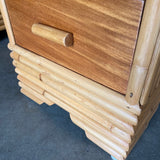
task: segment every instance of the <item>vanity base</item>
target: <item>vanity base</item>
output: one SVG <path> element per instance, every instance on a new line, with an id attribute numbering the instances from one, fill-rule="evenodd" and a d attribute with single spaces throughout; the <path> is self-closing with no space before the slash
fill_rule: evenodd
<path id="1" fill-rule="evenodd" d="M 33 100 L 39 104 L 45 103 L 49 105 L 53 105 L 55 103 L 70 113 L 71 120 L 77 125 L 85 131 L 87 137 L 96 144 L 104 150 L 110 154 L 118 160 L 124 160 L 130 152 L 144 131 L 147 127 L 150 120 L 157 109 L 160 97 L 160 93 L 158 91 L 160 87 L 155 90 L 151 98 L 150 96 L 149 103 L 145 106 L 141 106 L 136 105 L 134 106 L 130 105 L 125 101 L 124 97 L 117 93 L 112 91 L 101 85 L 64 68 L 42 57 L 37 55 L 17 46 L 8 46 L 14 51 L 10 54 L 13 59 L 13 64 L 16 68 L 15 70 L 18 75 L 19 84 L 22 93 Z"/>

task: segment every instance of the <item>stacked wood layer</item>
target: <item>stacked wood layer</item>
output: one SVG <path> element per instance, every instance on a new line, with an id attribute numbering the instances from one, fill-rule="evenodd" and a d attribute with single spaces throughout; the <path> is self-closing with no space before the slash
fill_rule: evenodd
<path id="1" fill-rule="evenodd" d="M 157 99 L 160 95 L 158 91 L 156 92 L 157 96 L 153 96 L 153 97 L 148 105 L 144 107 L 145 109 L 141 111 L 140 107 L 137 105 L 133 106 L 128 104 L 125 100 L 124 97 L 117 93 L 110 90 L 105 87 L 98 84 L 66 69 L 42 57 L 28 51 L 17 46 L 9 46 L 13 51 L 10 56 L 14 59 L 13 64 L 16 68 L 15 70 L 18 75 L 19 85 L 21 88 L 21 92 L 35 101 L 39 104 L 45 103 L 51 105 L 55 103 L 70 113 L 71 120 L 85 131 L 87 137 L 99 146 L 117 159 L 122 160 L 126 158 L 128 154 L 131 150 L 136 142 L 147 126 L 149 121 L 156 110 L 158 105 Z M 152 105 L 154 100 L 157 102 L 153 107 Z"/>

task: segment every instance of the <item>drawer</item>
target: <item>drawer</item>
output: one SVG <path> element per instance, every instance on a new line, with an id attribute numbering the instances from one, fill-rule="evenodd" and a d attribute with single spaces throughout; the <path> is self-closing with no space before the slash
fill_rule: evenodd
<path id="1" fill-rule="evenodd" d="M 16 44 L 63 66 L 90 79 L 121 93 L 125 95 L 127 86 L 135 48 L 143 7 L 143 0 L 74 0 L 44 0 L 6 0 L 6 2 Z M 67 47 L 33 34 L 31 30 L 32 25 L 38 23 L 72 33 L 74 38 L 74 42 L 72 46 Z"/>

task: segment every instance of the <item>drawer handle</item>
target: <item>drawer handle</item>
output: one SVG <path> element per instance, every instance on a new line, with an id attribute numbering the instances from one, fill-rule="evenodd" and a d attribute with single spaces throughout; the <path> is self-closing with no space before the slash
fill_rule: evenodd
<path id="1" fill-rule="evenodd" d="M 73 44 L 73 34 L 68 32 L 63 31 L 55 28 L 40 24 L 33 24 L 32 27 L 32 33 L 34 33 L 34 34 L 44 38 L 48 40 L 50 40 L 54 42 L 62 45 L 68 47 L 68 46 L 72 46 Z"/>

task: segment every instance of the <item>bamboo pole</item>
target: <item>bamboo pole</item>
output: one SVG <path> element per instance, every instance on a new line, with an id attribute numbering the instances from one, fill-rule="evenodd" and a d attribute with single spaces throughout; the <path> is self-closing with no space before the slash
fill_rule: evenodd
<path id="1" fill-rule="evenodd" d="M 96 144 L 105 151 L 114 157 L 118 160 L 124 160 L 123 156 L 118 153 L 106 145 L 101 141 L 90 133 L 86 131 L 86 135 L 88 138 L 89 139 Z"/>
<path id="2" fill-rule="evenodd" d="M 155 109 L 154 109 L 157 105 L 158 107 L 158 105 L 160 101 L 160 85 L 158 88 L 154 90 L 154 92 L 150 98 L 149 96 L 148 102 L 145 106 L 141 106 L 144 108 L 142 112 L 140 118 L 139 116 L 139 120 L 138 124 L 135 129 L 135 135 L 136 133 L 138 128 L 140 128 L 142 123 L 148 121 L 148 123 L 150 119 L 147 118 L 149 114 L 150 115 Z"/>
<path id="3" fill-rule="evenodd" d="M 24 84 L 28 86 L 35 91 L 42 95 L 43 95 L 45 90 L 41 88 L 35 84 L 23 77 L 19 75 L 18 74 L 17 79 L 23 83 Z"/>
<path id="4" fill-rule="evenodd" d="M 71 118 L 74 123 L 75 123 L 79 126 L 86 131 L 90 133 L 94 136 L 101 141 L 103 141 L 103 143 L 104 143 L 109 147 L 114 150 L 125 158 L 126 158 L 126 152 L 119 147 L 117 146 L 112 142 L 106 139 L 100 134 L 94 131 L 93 128 L 88 127 L 90 126 L 85 125 L 76 117 L 72 115 L 70 115 Z"/>
<path id="5" fill-rule="evenodd" d="M 71 107 L 63 102 L 59 102 L 56 98 L 53 98 L 53 96 L 47 92 L 46 91 L 44 95 L 49 99 L 52 101 L 54 100 L 59 106 L 59 103 L 62 107 L 63 108 L 71 113 L 72 114 L 77 117 L 79 117 L 79 118 L 84 120 L 86 123 L 91 124 L 91 125 L 94 129 L 96 131 L 100 132 L 100 135 L 101 133 L 104 137 L 105 138 L 113 142 L 118 146 L 124 150 L 126 151 L 130 148 L 129 147 L 128 143 L 122 140 L 117 137 L 112 133 L 105 129 L 99 124 L 97 122 L 90 119 L 86 116 L 79 112 L 75 110 L 70 109 L 73 107 Z M 66 105 L 67 105 L 67 109 L 66 109 Z"/>
<path id="6" fill-rule="evenodd" d="M 13 51 L 10 53 L 10 57 L 14 60 L 19 61 L 19 59 L 20 55 Z"/>
<path id="7" fill-rule="evenodd" d="M 140 120 L 137 127 L 136 126 L 136 130 L 131 142 L 129 151 L 127 154 L 128 155 L 131 151 L 138 140 L 144 131 L 147 127 L 149 122 L 154 114 L 158 108 L 160 101 L 160 85 L 154 92 L 152 96 L 150 97 L 149 98 L 148 102 L 144 107 L 143 105 L 144 109 L 142 112 L 142 116 L 141 114 Z"/>
<path id="8" fill-rule="evenodd" d="M 149 96 L 153 96 L 151 95 L 153 94 L 155 90 L 158 86 L 156 88 L 157 81 L 159 80 L 160 76 L 160 66 L 159 64 L 157 72 L 154 78 L 155 78 L 150 92 L 149 95 Z"/>
<path id="9" fill-rule="evenodd" d="M 122 120 L 120 123 L 120 120 L 111 115 L 106 112 L 105 115 L 106 116 L 107 114 L 108 119 L 111 119 L 112 120 L 112 124 L 113 123 L 117 122 L 119 125 L 119 127 L 123 127 L 121 129 L 123 128 L 123 130 L 130 133 L 131 134 L 133 134 L 134 133 L 133 128 L 134 127 L 132 127 L 127 124 L 128 122 L 127 120 L 127 123 L 122 122 Z M 53 87 L 58 86 L 54 84 L 53 86 L 53 81 L 50 81 L 50 83 L 52 86 Z M 43 75 L 41 75 L 41 79 L 44 79 Z M 104 111 L 103 111 L 100 113 L 104 114 Z M 48 80 L 47 84 L 49 82 Z M 82 99 L 84 99 L 83 96 Z M 94 106 L 93 106 L 94 108 L 96 107 Z M 94 111 L 97 112 L 97 110 Z M 73 95 L 75 94 L 74 92 Z M 99 108 L 98 109 L 99 111 Z"/>
<path id="10" fill-rule="evenodd" d="M 42 72 L 41 77 L 41 79 L 42 81 L 58 91 L 62 93 L 68 97 L 76 101 L 81 105 L 83 105 L 87 107 L 90 107 L 95 110 L 96 113 L 100 112 L 100 113 L 105 115 L 107 117 L 111 117 L 108 114 L 108 113 L 116 117 L 124 122 L 125 122 L 132 125 L 136 125 L 137 123 L 137 117 L 128 112 L 126 112 L 122 110 L 116 108 L 111 105 L 107 104 L 104 108 L 102 108 L 102 104 L 99 104 L 99 105 L 90 101 L 86 98 L 82 96 L 73 90 L 63 85 L 63 83 L 60 83 L 50 79 L 44 74 Z"/>
<path id="11" fill-rule="evenodd" d="M 160 85 L 160 76 L 159 74 L 158 80 L 156 84 L 156 88 L 158 88 Z"/>
<path id="12" fill-rule="evenodd" d="M 147 104 L 148 98 L 151 93 L 152 95 L 152 93 L 155 88 L 156 84 L 155 84 L 156 82 L 155 77 L 157 77 L 157 74 L 160 73 L 160 68 L 159 70 L 160 66 L 160 31 L 156 42 L 156 44 L 154 50 L 154 51 L 151 64 L 150 65 L 150 66 L 146 79 L 142 94 L 140 101 L 141 104 Z"/>
<path id="13" fill-rule="evenodd" d="M 69 70 L 50 61 L 29 51 L 15 45 L 13 45 L 9 44 L 8 47 L 12 50 L 16 51 L 19 54 L 23 56 L 33 62 L 45 68 L 47 68 L 57 74 L 61 74 L 61 75 L 75 84 L 79 86 L 84 88 L 93 93 L 98 93 L 98 95 L 102 97 L 107 100 L 106 101 L 114 103 L 115 105 L 119 105 L 119 107 L 123 108 L 135 114 L 139 115 L 141 111 L 139 105 L 129 105 L 126 101 L 124 96 L 105 87 L 84 77 Z"/>
<path id="14" fill-rule="evenodd" d="M 120 114 L 122 112 L 126 113 L 128 115 L 133 115 L 134 117 L 133 113 L 139 115 L 141 111 L 140 109 L 136 109 L 139 107 L 134 107 L 136 108 L 135 110 L 133 106 L 132 105 L 131 110 L 127 109 L 126 109 L 123 107 L 119 107 L 119 105 L 109 102 L 103 97 L 99 96 L 97 93 L 91 92 L 86 89 L 85 88 L 78 85 L 67 79 L 63 76 L 51 71 L 48 69 L 33 62 L 22 56 L 20 56 L 19 61 L 24 64 L 29 66 L 37 71 L 41 73 L 45 73 L 50 79 L 54 79 L 53 80 L 65 85 L 67 87 L 86 97 L 88 99 L 92 101 L 93 102 L 98 103 L 105 108 L 109 107 L 108 106 L 108 105 L 113 109 L 117 110 L 118 114 Z M 129 105 L 128 108 L 130 108 Z"/>
<path id="15" fill-rule="evenodd" d="M 160 27 L 160 0 L 147 0 L 146 2 L 142 20 L 141 26 L 135 53 L 133 64 L 130 77 L 129 80 L 126 97 L 127 102 L 132 105 L 139 104 L 141 93 L 142 95 L 142 89 L 143 89 L 146 77 L 153 53 Z"/>
<path id="16" fill-rule="evenodd" d="M 50 106 L 54 104 L 54 103 L 49 100 L 42 95 L 32 89 L 28 86 L 21 82 L 17 83 L 19 84 L 19 86 L 30 93 L 33 93 L 31 94 L 38 98 L 44 102 L 48 105 Z"/>
<path id="17" fill-rule="evenodd" d="M 73 116 L 78 118 L 83 124 L 84 125 L 92 127 L 94 130 L 104 136 L 104 138 L 105 138 L 113 142 L 118 146 L 124 150 L 127 151 L 129 150 L 129 143 L 125 142 L 117 137 L 113 134 L 110 132 L 109 132 L 106 130 L 100 125 L 95 121 L 92 120 L 85 116 L 81 114 L 75 114 L 74 112 Z"/>
<path id="18" fill-rule="evenodd" d="M 79 111 L 85 113 L 83 114 L 87 114 L 87 116 L 94 120 L 96 119 L 96 121 L 106 128 L 106 129 L 111 130 L 121 137 L 123 137 L 125 139 L 130 140 L 130 135 L 122 130 L 123 129 L 118 129 L 120 128 L 119 126 L 120 124 L 116 122 L 118 124 L 115 126 L 107 120 L 109 119 L 105 120 L 102 116 L 99 116 L 93 112 L 89 111 L 91 110 L 86 110 L 86 108 L 82 106 L 81 106 L 74 101 L 70 99 L 69 99 L 62 94 L 58 92 L 52 88 L 45 84 L 41 81 L 21 70 L 17 68 L 15 69 L 16 73 L 17 73 L 24 77 L 28 79 L 32 82 L 35 83 L 45 90 L 52 94 L 55 97 L 59 97 L 61 101 L 65 101 L 65 103 L 70 104 L 72 104 L 72 107 L 79 110 Z M 127 132 L 131 132 L 132 134 L 132 131 L 130 130 L 128 131 L 127 129 Z M 117 125 L 118 127 L 118 128 L 116 127 Z M 54 103 L 54 100 L 53 101 Z M 55 102 L 56 104 L 56 101 Z"/>
<path id="19" fill-rule="evenodd" d="M 129 126 L 128 123 L 126 123 L 115 116 L 114 117 L 111 113 L 107 112 L 106 111 L 101 109 L 100 106 L 95 105 L 97 104 L 93 104 L 85 99 L 85 97 L 77 97 L 77 94 L 76 93 L 72 94 L 75 95 L 75 99 L 74 96 L 70 96 L 70 98 L 69 95 L 66 96 L 65 92 L 64 94 L 65 88 L 61 89 L 63 90 L 57 90 L 55 87 L 55 86 L 59 84 L 56 84 L 52 81 L 48 79 L 42 75 L 41 74 L 41 78 L 44 83 L 53 88 L 54 87 L 54 89 L 58 91 L 67 97 L 71 99 L 78 103 L 81 106 L 85 106 L 85 109 L 90 110 L 96 114 L 104 118 L 105 119 L 107 119 L 112 123 L 121 129 L 130 134 L 133 134 L 134 133 L 133 128 L 130 124 Z M 85 102 L 87 103 L 82 103 Z"/>
<path id="20" fill-rule="evenodd" d="M 45 92 L 44 95 L 46 97 L 52 101 L 53 101 L 60 106 L 65 110 L 72 114 L 77 115 L 80 117 L 83 116 L 83 118 L 86 117 L 86 118 L 89 117 L 92 121 L 96 121 L 95 120 L 104 127 L 106 127 L 103 129 L 106 129 L 117 137 L 122 139 L 124 141 L 128 143 L 130 143 L 130 136 L 129 136 L 124 132 L 121 131 L 117 128 L 110 124 L 109 123 L 104 126 L 103 125 L 102 123 L 99 123 L 99 120 L 97 120 L 96 116 L 93 120 L 88 113 L 84 112 L 82 111 L 84 110 L 79 111 L 75 108 L 72 107 L 72 105 L 71 107 L 69 103 L 65 102 L 64 102 L 58 98 L 52 95 L 51 93 Z"/>
<path id="21" fill-rule="evenodd" d="M 21 69 L 26 72 L 39 79 L 41 78 L 40 75 L 40 73 L 25 65 L 24 65 L 21 63 L 15 60 L 14 59 L 13 64 L 14 66 Z"/>
<path id="22" fill-rule="evenodd" d="M 156 103 L 153 108 L 152 104 L 148 106 L 150 106 L 151 107 L 152 105 L 152 111 L 151 109 L 150 113 L 148 113 L 141 123 L 141 125 L 140 123 L 137 129 L 136 134 L 134 136 L 129 148 L 130 148 L 127 154 L 128 155 L 131 151 L 141 136 L 147 127 L 149 122 L 155 113 L 158 108 L 158 104 L 160 103 Z M 160 99 L 160 94 L 159 97 Z"/>
<path id="23" fill-rule="evenodd" d="M 155 87 L 156 88 L 158 88 L 160 80 L 160 67 L 159 65 L 158 76 L 157 74 L 156 79 L 155 82 L 156 80 Z"/>
<path id="24" fill-rule="evenodd" d="M 20 92 L 34 101 L 38 104 L 40 105 L 43 104 L 43 101 L 38 98 L 31 93 L 22 88 L 21 88 Z"/>

